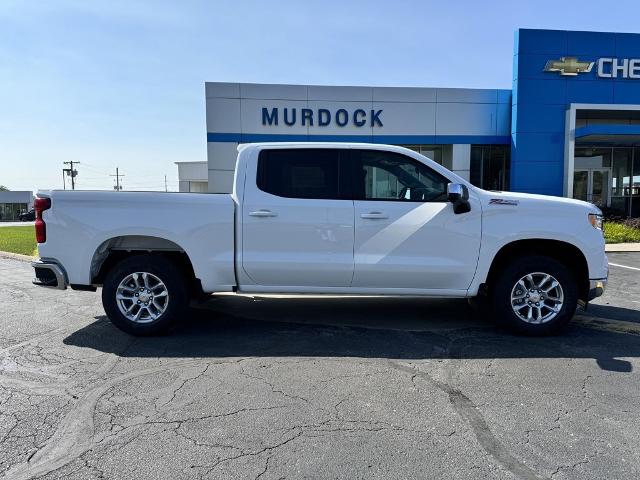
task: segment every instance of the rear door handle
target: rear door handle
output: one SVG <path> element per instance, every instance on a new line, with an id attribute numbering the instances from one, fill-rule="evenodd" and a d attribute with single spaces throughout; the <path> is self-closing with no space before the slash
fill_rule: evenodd
<path id="1" fill-rule="evenodd" d="M 275 213 L 269 210 L 263 209 L 255 211 L 249 213 L 249 216 L 258 217 L 276 217 L 278 213 Z"/>
<path id="2" fill-rule="evenodd" d="M 387 215 L 382 212 L 374 211 L 375 212 L 364 213 L 360 215 L 361 218 L 366 219 L 387 219 L 389 215 Z"/>

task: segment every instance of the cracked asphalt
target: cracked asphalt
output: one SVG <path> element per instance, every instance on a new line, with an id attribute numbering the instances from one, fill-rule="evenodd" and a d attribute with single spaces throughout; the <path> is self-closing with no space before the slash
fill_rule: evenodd
<path id="1" fill-rule="evenodd" d="M 294 298 L 218 295 L 192 312 L 170 337 L 132 338 L 114 328 L 104 316 L 98 293 L 54 291 L 31 286 L 31 266 L 21 261 L 0 258 L 0 479 L 144 479 L 421 478 L 572 479 L 640 477 L 640 285 L 640 270 L 612 267 L 609 290 L 562 335 L 551 338 L 523 338 L 497 330 L 487 318 L 479 318 L 463 301 L 389 298 Z M 640 268 L 640 254 L 609 254 L 610 263 Z"/>

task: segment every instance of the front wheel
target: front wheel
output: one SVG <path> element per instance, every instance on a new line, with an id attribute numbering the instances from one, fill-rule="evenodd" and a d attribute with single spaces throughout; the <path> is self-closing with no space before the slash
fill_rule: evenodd
<path id="1" fill-rule="evenodd" d="M 108 317 L 118 328 L 132 335 L 141 336 L 153 335 L 165 332 L 184 314 L 188 305 L 188 293 L 184 276 L 174 263 L 168 259 L 159 255 L 140 255 L 124 259 L 113 267 L 104 280 L 102 295 L 103 306 Z"/>
<path id="2" fill-rule="evenodd" d="M 493 310 L 498 321 L 504 326 L 519 333 L 530 335 L 548 335 L 556 333 L 565 327 L 574 316 L 577 305 L 577 282 L 571 270 L 561 263 L 550 257 L 534 255 L 518 259 L 510 263 L 499 275 L 491 291 Z"/>

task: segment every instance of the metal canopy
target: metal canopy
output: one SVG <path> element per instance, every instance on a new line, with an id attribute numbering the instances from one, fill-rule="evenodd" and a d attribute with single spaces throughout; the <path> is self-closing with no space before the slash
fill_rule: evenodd
<path id="1" fill-rule="evenodd" d="M 617 124 L 605 125 L 592 125 L 576 128 L 575 133 L 576 143 L 583 144 L 622 145 L 627 146 L 640 145 L 640 124 L 623 125 Z"/>

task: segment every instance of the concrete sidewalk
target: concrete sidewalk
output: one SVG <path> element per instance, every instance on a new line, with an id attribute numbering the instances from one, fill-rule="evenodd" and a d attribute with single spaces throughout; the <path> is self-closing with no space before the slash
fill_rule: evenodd
<path id="1" fill-rule="evenodd" d="M 18 221 L 3 221 L 1 222 L 0 223 L 0 228 L 3 227 L 25 226 L 32 226 L 36 223 L 33 221 L 24 221 L 26 222 Z"/>

